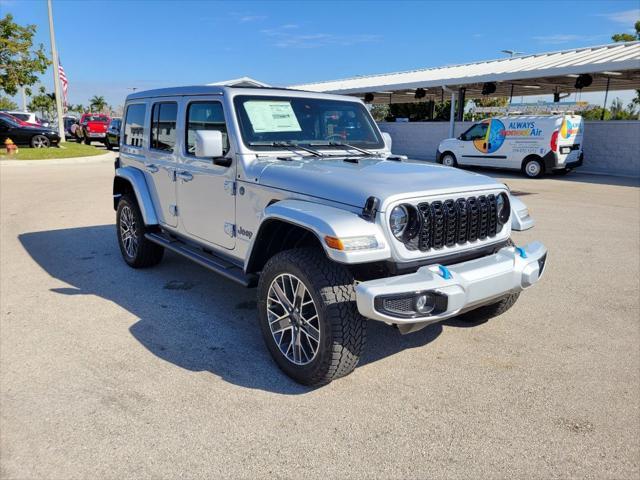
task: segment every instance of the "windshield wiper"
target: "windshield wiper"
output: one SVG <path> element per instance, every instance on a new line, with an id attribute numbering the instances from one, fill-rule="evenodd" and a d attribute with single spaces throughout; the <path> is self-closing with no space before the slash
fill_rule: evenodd
<path id="1" fill-rule="evenodd" d="M 320 157 L 325 157 L 325 155 L 318 151 L 310 148 L 304 147 L 298 144 L 291 142 L 276 141 L 272 142 L 250 142 L 248 146 L 271 146 L 279 148 L 284 148 L 295 153 L 299 153 L 296 151 L 301 150 L 307 152 L 315 156 Z"/>
<path id="2" fill-rule="evenodd" d="M 379 156 L 379 155 L 362 148 L 343 142 L 330 141 L 325 143 L 323 142 L 312 143 L 309 145 L 320 146 L 324 145 L 328 146 L 343 147 L 353 150 L 355 150 L 367 156 L 375 157 Z"/>

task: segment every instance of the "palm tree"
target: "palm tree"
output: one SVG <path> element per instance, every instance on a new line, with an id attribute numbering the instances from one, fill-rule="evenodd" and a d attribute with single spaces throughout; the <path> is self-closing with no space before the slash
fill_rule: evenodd
<path id="1" fill-rule="evenodd" d="M 101 113 L 107 104 L 103 96 L 98 96 L 96 95 L 90 99 L 90 105 L 91 109 Z"/>

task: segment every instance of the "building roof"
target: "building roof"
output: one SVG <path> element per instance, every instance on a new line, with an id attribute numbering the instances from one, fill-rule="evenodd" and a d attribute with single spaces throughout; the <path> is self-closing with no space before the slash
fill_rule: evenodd
<path id="1" fill-rule="evenodd" d="M 486 82 L 495 82 L 497 89 L 493 96 L 509 96 L 513 91 L 513 95 L 528 95 L 575 91 L 575 81 L 579 74 L 590 74 L 594 82 L 582 91 L 600 91 L 605 89 L 608 78 L 612 89 L 623 89 L 640 88 L 640 41 L 635 41 L 505 58 L 456 65 L 382 74 L 359 76 L 346 79 L 296 85 L 290 88 L 320 92 L 347 94 L 358 96 L 371 92 L 380 103 L 403 103 L 414 100 L 412 96 L 417 88 L 427 89 L 427 96 L 441 96 L 444 87 L 455 88 L 463 87 L 467 88 L 467 95 L 481 95 L 482 85 Z"/>

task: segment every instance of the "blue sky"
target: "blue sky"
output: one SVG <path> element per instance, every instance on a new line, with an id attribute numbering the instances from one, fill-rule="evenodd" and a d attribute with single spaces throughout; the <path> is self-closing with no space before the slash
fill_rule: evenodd
<path id="1" fill-rule="evenodd" d="M 611 34 L 632 30 L 633 24 L 640 16 L 638 1 L 460 1 L 456 2 L 346 1 L 215 2 L 209 1 L 87 1 L 53 0 L 58 50 L 70 83 L 70 103 L 85 103 L 94 94 L 102 95 L 114 106 L 121 105 L 131 86 L 143 89 L 165 86 L 208 83 L 247 75 L 274 85 L 282 85 L 466 62 L 500 57 L 502 48 L 531 53 L 609 43 Z M 0 0 L 0 12 L 13 14 L 18 23 L 32 23 L 38 26 L 38 41 L 49 46 L 46 0 Z M 52 75 L 50 70 L 42 79 L 50 89 Z"/>

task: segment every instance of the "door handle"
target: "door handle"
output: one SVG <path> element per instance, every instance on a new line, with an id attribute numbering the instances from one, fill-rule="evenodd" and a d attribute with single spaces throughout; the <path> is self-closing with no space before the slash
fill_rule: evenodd
<path id="1" fill-rule="evenodd" d="M 483 149 L 486 149 L 487 147 L 487 143 L 485 143 L 487 142 L 483 143 Z"/>
<path id="2" fill-rule="evenodd" d="M 159 169 L 158 166 L 152 163 L 146 163 L 145 166 L 146 171 L 150 173 L 154 173 L 158 172 Z"/>
<path id="3" fill-rule="evenodd" d="M 193 175 L 190 173 L 186 171 L 180 171 L 182 172 L 177 172 L 176 175 L 179 178 L 183 181 L 186 182 L 193 180 Z"/>

